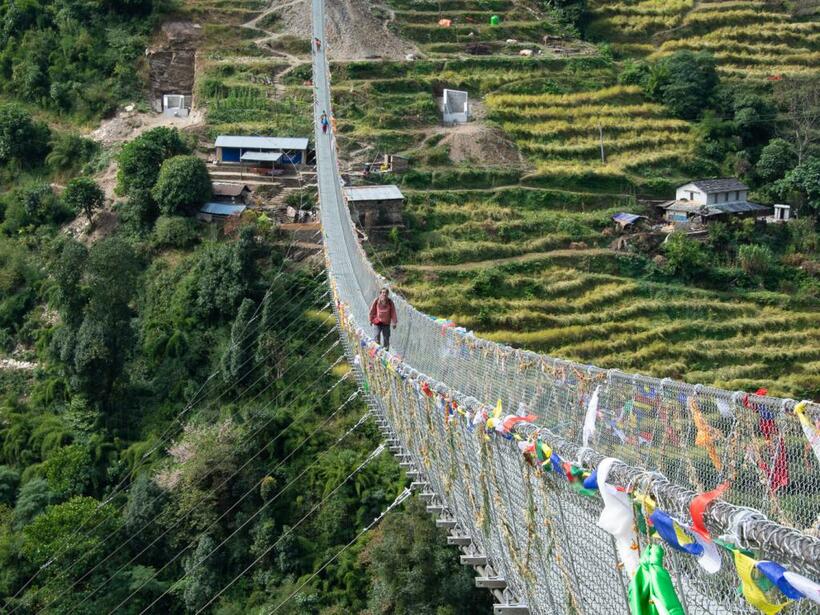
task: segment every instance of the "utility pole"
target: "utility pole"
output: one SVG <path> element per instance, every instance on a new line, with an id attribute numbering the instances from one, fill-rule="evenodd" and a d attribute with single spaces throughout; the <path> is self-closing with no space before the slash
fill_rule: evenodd
<path id="1" fill-rule="evenodd" d="M 600 153 L 602 165 L 606 163 L 603 135 L 602 125 L 600 123 L 598 126 L 599 131 L 600 149 Z"/>

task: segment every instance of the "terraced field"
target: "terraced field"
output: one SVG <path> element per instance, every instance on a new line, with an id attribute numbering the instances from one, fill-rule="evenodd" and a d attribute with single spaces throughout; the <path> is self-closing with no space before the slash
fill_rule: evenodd
<path id="1" fill-rule="evenodd" d="M 663 196 L 688 175 L 686 167 L 696 142 L 690 123 L 672 118 L 661 106 L 647 101 L 637 88 L 617 85 L 618 64 L 594 48 L 568 38 L 553 16 L 522 0 L 457 0 L 440 12 L 437 0 L 390 0 L 396 18 L 392 29 L 415 42 L 423 56 L 412 62 L 369 61 L 334 65 L 334 87 L 341 140 L 348 159 L 374 159 L 378 154 L 402 152 L 411 158 L 411 171 L 382 180 L 399 182 L 407 197 L 405 241 L 378 250 L 379 259 L 415 306 L 497 340 L 600 366 L 743 389 L 767 386 L 772 393 L 800 397 L 820 395 L 820 313 L 791 296 L 767 292 L 719 292 L 643 279 L 651 263 L 609 249 L 610 238 L 603 232 L 615 211 L 641 212 L 634 194 Z M 617 46 L 628 53 L 665 54 L 688 43 L 706 47 L 709 40 L 720 43 L 725 54 L 740 35 L 722 37 L 741 24 L 752 31 L 776 33 L 800 55 L 814 44 L 815 27 L 767 7 L 763 17 L 747 14 L 752 2 L 720 4 L 728 15 L 716 16 L 716 3 L 652 1 L 631 4 L 595 2 L 594 28 L 618 30 Z M 445 87 L 468 90 L 484 123 L 522 151 L 524 164 L 509 164 L 488 154 L 481 160 L 458 161 L 452 157 L 453 130 L 439 127 L 437 98 Z M 666 37 L 651 47 L 635 47 L 645 34 L 686 26 L 687 38 Z M 745 71 L 748 64 L 719 55 L 723 72 Z M 780 66 L 797 66 L 782 49 L 774 47 Z M 760 49 L 749 49 L 761 70 L 769 70 Z M 492 14 L 500 15 L 504 31 L 488 25 Z M 436 25 L 441 18 L 453 19 L 450 29 Z M 532 57 L 519 57 L 520 49 L 534 49 Z M 471 55 L 477 44 L 489 55 Z M 756 45 L 769 45 L 767 36 L 759 36 Z M 600 161 L 602 136 L 606 161 Z"/>
<path id="2" fill-rule="evenodd" d="M 734 389 L 754 389 L 763 385 L 776 394 L 803 396 L 820 394 L 820 315 L 816 310 L 791 308 L 789 296 L 751 293 L 743 296 L 636 280 L 622 274 L 621 255 L 563 251 L 524 263 L 500 264 L 490 262 L 481 270 L 421 268 L 407 270 L 400 289 L 421 309 L 450 319 L 489 338 L 578 361 L 630 372 L 666 376 Z"/>
<path id="3" fill-rule="evenodd" d="M 793 75 L 816 70 L 819 61 L 820 23 L 813 14 L 794 15 L 784 8 L 784 3 L 765 0 L 675 0 L 671 1 L 645 0 L 634 2 L 609 2 L 602 0 L 590 0 L 594 18 L 589 28 L 590 35 L 617 43 L 615 47 L 624 53 L 644 55 L 652 59 L 671 53 L 679 49 L 708 50 L 714 55 L 722 72 L 731 77 L 764 79 L 782 75 Z"/>

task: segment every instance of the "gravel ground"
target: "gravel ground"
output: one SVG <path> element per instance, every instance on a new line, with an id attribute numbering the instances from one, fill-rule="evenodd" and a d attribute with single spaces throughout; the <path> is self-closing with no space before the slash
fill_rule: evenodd
<path id="1" fill-rule="evenodd" d="M 327 5 L 328 18 L 326 40 L 322 42 L 328 46 L 331 60 L 351 60 L 378 57 L 389 59 L 404 59 L 408 53 L 419 53 L 415 46 L 388 31 L 385 18 L 374 13 L 373 3 L 366 0 L 331 0 Z M 300 0 L 284 4 L 279 11 L 285 33 L 294 35 L 304 39 L 312 38 L 310 0 Z M 377 13 L 386 13 L 383 9 Z"/>

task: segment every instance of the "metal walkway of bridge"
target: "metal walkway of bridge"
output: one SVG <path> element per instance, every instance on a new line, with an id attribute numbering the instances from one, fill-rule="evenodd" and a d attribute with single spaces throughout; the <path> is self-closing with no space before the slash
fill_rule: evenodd
<path id="1" fill-rule="evenodd" d="M 322 132 L 318 119 L 332 109 L 323 0 L 312 0 L 314 37 L 322 41 L 321 51 L 314 53 L 315 114 L 318 184 L 327 268 L 347 352 L 388 443 L 441 526 L 449 530 L 448 542 L 462 549 L 462 562 L 478 568 L 477 584 L 495 592 L 497 613 L 561 613 L 609 615 L 628 612 L 630 599 L 648 602 L 663 613 L 660 596 L 637 596 L 636 581 L 651 568 L 649 544 L 664 545 L 663 565 L 686 614 L 758 613 L 750 604 L 763 597 L 769 603 L 787 600 L 762 574 L 755 560 L 770 560 L 783 566 L 782 587 L 796 599 L 785 608 L 787 613 L 817 612 L 814 578 L 820 578 L 820 541 L 817 537 L 820 508 L 819 407 L 813 404 L 632 375 L 559 360 L 482 340 L 448 322 L 429 317 L 394 295 L 399 322 L 390 353 L 373 343 L 368 322 L 368 306 L 385 281 L 374 271 L 359 243 L 343 197 L 334 134 Z M 715 502 L 703 495 L 722 484 L 729 488 Z M 652 525 L 665 542 L 645 530 Z"/>

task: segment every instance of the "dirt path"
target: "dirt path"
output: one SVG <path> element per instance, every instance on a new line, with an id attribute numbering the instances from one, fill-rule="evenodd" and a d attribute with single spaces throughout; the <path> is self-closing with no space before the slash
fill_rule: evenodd
<path id="1" fill-rule="evenodd" d="M 402 265 L 401 269 L 412 271 L 449 272 L 471 271 L 496 267 L 508 264 L 530 262 L 545 259 L 578 256 L 600 256 L 616 254 L 608 248 L 588 248 L 586 249 L 561 249 L 544 252 L 534 252 L 512 257 L 469 262 L 452 265 Z"/>

